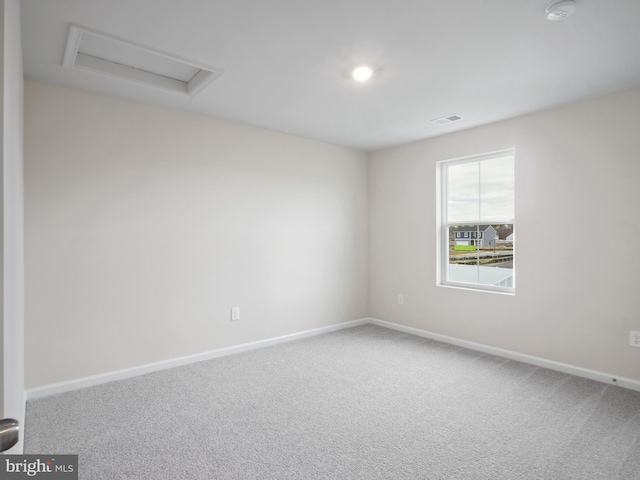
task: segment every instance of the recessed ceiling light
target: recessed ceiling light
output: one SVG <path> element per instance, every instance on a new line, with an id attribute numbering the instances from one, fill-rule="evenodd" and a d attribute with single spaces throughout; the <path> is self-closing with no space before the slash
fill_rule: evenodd
<path id="1" fill-rule="evenodd" d="M 552 2 L 546 9 L 547 19 L 551 21 L 558 21 L 563 20 L 567 18 L 575 13 L 577 9 L 577 2 L 574 0 L 561 0 Z"/>
<path id="2" fill-rule="evenodd" d="M 368 81 L 371 77 L 373 73 L 372 69 L 366 66 L 361 66 L 353 70 L 352 75 L 355 80 L 359 82 L 364 82 Z"/>

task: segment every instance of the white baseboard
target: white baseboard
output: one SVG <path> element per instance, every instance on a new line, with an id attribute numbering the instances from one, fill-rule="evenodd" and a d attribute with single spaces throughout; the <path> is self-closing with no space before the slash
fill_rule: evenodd
<path id="1" fill-rule="evenodd" d="M 214 350 L 193 355 L 152 363 L 130 368 L 47 385 L 26 390 L 26 399 L 30 400 L 49 396 L 96 385 L 138 376 L 153 372 L 247 351 L 265 347 L 369 323 L 383 327 L 435 340 L 521 362 L 618 386 L 640 392 L 640 381 L 588 369 L 508 350 L 464 340 L 375 318 L 363 318 L 356 320 L 342 323 L 282 336 Z"/>
<path id="2" fill-rule="evenodd" d="M 223 348 L 201 353 L 110 372 L 47 385 L 26 390 L 26 399 L 30 400 L 45 397 L 109 382 L 130 378 L 149 373 L 225 356 L 309 337 L 364 324 L 369 322 L 368 317 L 342 323 L 296 333 Z"/>
<path id="3" fill-rule="evenodd" d="M 374 318 L 369 318 L 369 323 L 395 330 L 439 341 L 517 361 L 577 376 L 615 385 L 635 391 L 640 391 L 640 381 L 635 380 L 571 365 L 525 354 L 514 351 L 503 349 L 439 334 L 416 328 Z"/>

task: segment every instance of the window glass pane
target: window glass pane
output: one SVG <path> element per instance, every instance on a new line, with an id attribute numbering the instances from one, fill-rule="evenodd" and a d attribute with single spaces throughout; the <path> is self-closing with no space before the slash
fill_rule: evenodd
<path id="1" fill-rule="evenodd" d="M 474 220 L 478 220 L 480 215 L 479 206 L 479 162 L 469 162 L 467 163 L 455 164 L 447 167 L 447 217 L 449 222 L 456 222 Z"/>
<path id="2" fill-rule="evenodd" d="M 449 227 L 449 237 L 447 269 L 448 281 L 478 285 L 500 286 L 514 288 L 514 265 L 515 237 L 513 224 L 475 225 L 456 225 Z M 470 237 L 473 231 L 483 240 L 477 241 L 466 239 L 461 234 L 467 233 Z"/>
<path id="3" fill-rule="evenodd" d="M 478 284 L 479 280 L 478 273 L 478 258 L 476 248 L 469 239 L 469 233 L 478 227 L 477 226 L 467 225 L 456 225 L 449 228 L 449 247 L 448 276 L 449 281 L 474 284 Z M 457 231 L 460 235 L 455 235 Z"/>
<path id="4" fill-rule="evenodd" d="M 480 221 L 510 221 L 515 218 L 514 211 L 514 167 L 513 156 L 508 156 L 486 160 L 480 162 Z"/>

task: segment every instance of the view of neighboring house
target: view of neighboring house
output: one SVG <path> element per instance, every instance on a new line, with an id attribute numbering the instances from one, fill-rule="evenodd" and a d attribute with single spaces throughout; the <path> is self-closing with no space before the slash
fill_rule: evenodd
<path id="1" fill-rule="evenodd" d="M 454 247 L 463 246 L 488 247 L 492 247 L 496 245 L 497 236 L 497 232 L 495 228 L 489 225 L 482 225 L 478 226 L 466 226 L 454 232 Z"/>

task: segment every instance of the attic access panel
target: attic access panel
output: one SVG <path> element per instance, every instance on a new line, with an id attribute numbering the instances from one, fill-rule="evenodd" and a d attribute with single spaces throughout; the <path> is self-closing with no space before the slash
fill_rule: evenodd
<path id="1" fill-rule="evenodd" d="M 193 97 L 222 74 L 222 70 L 142 46 L 111 36 L 74 25 L 71 25 L 62 66 L 85 70 L 139 84 L 171 91 Z"/>

